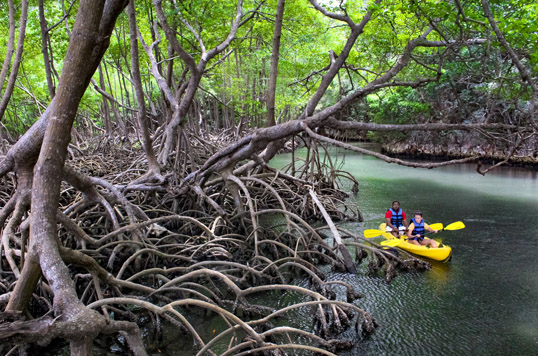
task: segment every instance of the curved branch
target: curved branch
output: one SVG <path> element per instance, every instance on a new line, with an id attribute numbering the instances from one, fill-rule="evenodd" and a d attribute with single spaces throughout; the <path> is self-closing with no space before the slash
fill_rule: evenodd
<path id="1" fill-rule="evenodd" d="M 196 73 L 197 69 L 195 61 L 191 55 L 187 52 L 185 50 L 178 41 L 175 33 L 169 25 L 166 17 L 163 11 L 161 4 L 162 0 L 153 0 L 154 7 L 156 11 L 157 17 L 165 33 L 167 38 L 171 45 L 173 49 L 188 66 L 192 73 Z"/>
<path id="2" fill-rule="evenodd" d="M 432 162 L 425 163 L 417 162 L 410 162 L 395 158 L 390 157 L 377 152 L 371 151 L 366 149 L 341 142 L 315 133 L 304 123 L 302 123 L 303 128 L 311 137 L 323 142 L 327 142 L 340 147 L 353 151 L 376 157 L 388 163 L 394 163 L 405 166 L 417 168 L 426 168 L 430 169 L 449 165 L 465 163 L 477 161 L 478 157 L 470 157 L 461 159 L 457 159 L 438 163 Z"/>
<path id="3" fill-rule="evenodd" d="M 489 4 L 487 0 L 481 0 L 481 1 L 485 16 L 488 20 L 498 39 L 501 44 L 505 49 L 508 53 L 513 62 L 516 66 L 523 80 L 527 82 L 530 86 L 535 96 L 538 92 L 538 87 L 535 81 L 531 77 L 527 69 L 519 59 L 517 55 L 512 48 L 500 30 L 495 20 L 490 8 Z"/>

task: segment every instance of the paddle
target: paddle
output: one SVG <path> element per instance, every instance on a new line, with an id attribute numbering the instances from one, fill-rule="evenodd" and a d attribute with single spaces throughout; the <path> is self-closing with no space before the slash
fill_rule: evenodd
<path id="1" fill-rule="evenodd" d="M 442 230 L 457 230 L 465 228 L 465 226 L 463 222 L 459 221 L 452 223 L 441 229 Z"/>
<path id="2" fill-rule="evenodd" d="M 372 238 L 380 235 L 387 231 L 384 231 L 376 229 L 368 229 L 364 231 L 364 236 L 367 238 Z M 442 230 L 443 228 L 443 224 L 441 223 L 435 223 L 430 225 L 429 226 L 434 230 Z"/>
<path id="3" fill-rule="evenodd" d="M 449 230 L 449 231 L 462 229 L 466 227 L 465 226 L 463 222 L 459 221 L 452 223 L 443 228 L 442 225 L 443 224 L 433 224 L 429 226 L 434 230 L 442 231 L 445 230 Z M 436 225 L 441 225 L 441 228 L 437 228 Z M 428 232 L 425 234 L 430 234 L 434 232 Z"/>
<path id="4" fill-rule="evenodd" d="M 386 240 L 381 242 L 381 245 L 389 247 L 394 247 L 399 245 L 403 240 L 398 239 L 394 239 L 392 240 Z"/>
<path id="5" fill-rule="evenodd" d="M 428 226 L 434 230 L 443 230 L 443 224 L 441 223 L 435 223 Z"/>
<path id="6" fill-rule="evenodd" d="M 457 230 L 465 228 L 465 226 L 463 222 L 459 221 L 452 223 L 443 228 L 439 229 L 431 226 L 436 225 L 434 224 L 429 226 L 433 228 L 432 229 L 441 231 L 446 230 L 450 231 L 455 230 Z M 442 243 L 442 240 L 440 239 L 434 239 L 439 245 L 440 247 Z M 434 232 L 428 232 L 424 234 L 427 235 L 429 235 L 433 233 Z"/>
<path id="7" fill-rule="evenodd" d="M 364 236 L 367 238 L 372 238 L 380 235 L 385 232 L 380 230 L 374 229 L 368 229 L 364 231 Z"/>

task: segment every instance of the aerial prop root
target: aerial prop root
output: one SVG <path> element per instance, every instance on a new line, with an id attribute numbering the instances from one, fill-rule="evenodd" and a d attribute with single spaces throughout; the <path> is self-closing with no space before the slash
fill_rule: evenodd
<path id="1" fill-rule="evenodd" d="M 148 302 L 132 298 L 110 298 L 92 303 L 87 307 L 94 308 L 112 304 L 124 304 L 135 305 L 147 309 L 156 314 L 162 315 L 168 313 L 179 319 L 187 328 L 194 338 L 199 349 L 197 355 L 204 355 L 216 343 L 239 329 L 243 330 L 248 336 L 248 341 L 240 343 L 224 353 L 232 355 L 243 349 L 254 351 L 261 350 L 265 347 L 284 348 L 307 349 L 325 354 L 332 355 L 332 353 L 314 346 L 307 346 L 295 343 L 291 344 L 275 345 L 266 341 L 270 337 L 280 334 L 294 333 L 308 338 L 325 348 L 334 349 L 339 345 L 341 346 L 346 343 L 337 343 L 331 340 L 327 341 L 309 332 L 289 327 L 274 327 L 260 333 L 254 329 L 263 325 L 267 325 L 271 319 L 278 317 L 290 310 L 313 306 L 329 305 L 334 313 L 335 308 L 344 308 L 359 312 L 368 323 L 374 322 L 370 315 L 354 305 L 343 302 L 326 300 L 318 294 L 318 300 L 300 303 L 280 309 L 260 319 L 245 322 L 226 310 L 214 304 L 194 299 L 187 299 L 176 301 L 160 307 Z M 214 311 L 227 321 L 229 328 L 218 334 L 205 345 L 193 326 L 174 308 L 191 305 Z M 243 291 L 248 294 L 259 292 L 258 288 Z M 309 295 L 306 290 L 296 286 L 295 291 L 300 289 Z M 271 287 L 276 288 L 283 287 L 277 285 Z M 267 287 L 261 290 L 267 291 Z"/>

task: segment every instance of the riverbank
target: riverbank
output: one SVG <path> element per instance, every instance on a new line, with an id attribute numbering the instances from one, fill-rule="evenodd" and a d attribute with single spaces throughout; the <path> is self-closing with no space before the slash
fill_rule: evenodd
<path id="1" fill-rule="evenodd" d="M 382 153 L 394 157 L 433 160 L 446 160 L 473 157 L 480 157 L 482 164 L 495 164 L 506 160 L 507 153 L 511 155 L 506 165 L 513 167 L 522 167 L 526 169 L 538 170 L 538 138 L 531 136 L 524 138 L 519 138 L 503 133 L 496 133 L 495 137 L 478 132 L 411 132 L 398 137 L 386 135 L 376 136 L 376 141 L 380 143 Z"/>
<path id="2" fill-rule="evenodd" d="M 493 153 L 487 152 L 479 145 L 471 148 L 457 147 L 444 147 L 434 146 L 433 144 L 417 145 L 406 143 L 392 143 L 381 145 L 381 152 L 392 157 L 407 159 L 417 159 L 435 161 L 466 158 L 478 155 L 484 157 L 480 160 L 485 164 L 495 164 L 505 160 L 505 153 L 501 152 L 495 152 Z M 538 158 L 530 155 L 529 156 L 513 155 L 505 165 L 512 167 L 518 167 L 533 170 L 538 170 Z"/>

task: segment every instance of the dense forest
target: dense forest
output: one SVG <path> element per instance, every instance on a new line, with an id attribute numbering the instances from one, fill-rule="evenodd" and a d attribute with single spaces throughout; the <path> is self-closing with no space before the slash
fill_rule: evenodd
<path id="1" fill-rule="evenodd" d="M 52 1 L 7 0 L 0 3 L 0 58 L 4 58 L 0 75 L 1 208 L 0 313 L 0 354 L 35 354 L 47 348 L 68 349 L 71 355 L 92 355 L 98 345 L 122 344 L 118 354 L 146 355 L 158 350 L 164 324 L 178 329 L 196 355 L 284 355 L 289 353 L 333 355 L 354 345 L 338 335 L 350 327 L 363 337 L 376 329 L 375 317 L 355 303 L 361 296 L 346 282 L 325 281 L 321 265 L 352 274 L 364 262 L 371 273 L 390 281 L 398 271 L 427 269 L 429 264 L 406 254 L 394 255 L 358 235 L 335 225 L 337 221 L 362 219 L 360 209 L 347 201 L 360 183 L 331 160 L 327 147 L 336 146 L 409 167 L 430 168 L 473 161 L 480 175 L 506 163 L 537 165 L 538 4 L 518 0 L 390 1 L 281 0 L 169 1 L 84 0 Z M 256 296 L 289 291 L 301 297 L 283 308 L 258 303 Z M 306 159 L 293 158 L 291 164 L 282 170 L 271 167 L 270 160 L 281 151 L 293 152 L 298 147 L 307 147 Z M 312 308 L 312 329 L 286 326 L 288 314 L 299 308 Z M 212 334 L 198 328 L 190 316 L 201 313 L 223 321 L 227 327 Z M 384 145 L 381 153 L 356 146 L 350 140 L 370 140 Z M 438 155 L 436 162 L 406 161 L 401 155 Z M 310 279 L 310 288 L 299 287 L 292 282 L 298 277 Z M 335 298 L 334 287 L 346 289 L 346 301 Z M 342 181 L 353 182 L 353 191 L 342 189 Z"/>

